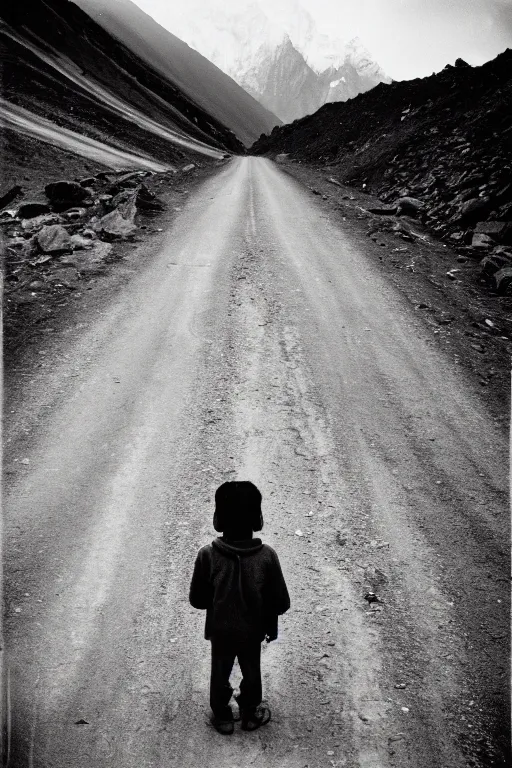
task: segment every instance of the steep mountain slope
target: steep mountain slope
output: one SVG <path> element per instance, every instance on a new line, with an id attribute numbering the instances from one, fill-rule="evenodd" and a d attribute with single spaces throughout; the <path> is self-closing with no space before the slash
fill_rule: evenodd
<path id="1" fill-rule="evenodd" d="M 263 137 L 251 148 L 256 154 L 285 153 L 298 160 L 324 165 L 341 180 L 364 188 L 379 195 L 385 202 L 393 202 L 404 196 L 418 198 L 417 206 L 426 224 L 464 252 L 484 255 L 499 243 L 512 244 L 512 184 L 510 178 L 512 163 L 512 51 L 508 50 L 492 61 L 474 69 L 459 59 L 456 64 L 431 77 L 379 86 L 343 104 L 326 104 L 316 113 L 293 124 L 274 129 L 270 136 Z"/>
<path id="2" fill-rule="evenodd" d="M 225 150 L 233 152 L 243 151 L 243 146 L 234 133 L 202 109 L 174 83 L 151 68 L 128 48 L 114 39 L 75 4 L 66 0 L 27 0 L 21 5 L 4 5 L 0 13 L 0 40 L 3 64 L 3 96 L 6 101 L 31 112 L 36 123 L 38 115 L 62 127 L 125 150 L 134 150 L 172 164 L 172 159 L 182 157 L 180 146 L 191 147 L 202 154 L 218 156 Z"/>
<path id="3" fill-rule="evenodd" d="M 264 0 L 241 0 L 234 9 L 219 0 L 214 0 L 206 6 L 202 1 L 190 0 L 186 7 L 175 4 L 165 10 L 166 24 L 171 25 L 179 36 L 225 71 L 264 105 L 287 122 L 314 111 L 327 101 L 346 100 L 373 87 L 380 82 L 390 81 L 357 38 L 347 42 L 334 34 L 321 32 L 313 19 L 298 0 L 290 0 L 277 4 Z"/>
<path id="4" fill-rule="evenodd" d="M 229 128 L 248 146 L 262 133 L 270 130 L 281 122 L 212 63 L 162 27 L 130 0 L 76 0 L 77 4 L 87 12 L 112 35 L 126 45 L 152 67 L 174 83 L 191 99 L 203 109 Z"/>

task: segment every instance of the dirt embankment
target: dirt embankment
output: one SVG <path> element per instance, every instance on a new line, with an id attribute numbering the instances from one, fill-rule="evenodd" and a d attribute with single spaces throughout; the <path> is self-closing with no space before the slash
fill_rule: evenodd
<path id="1" fill-rule="evenodd" d="M 116 171 L 34 140 L 9 132 L 8 146 L 11 151 L 9 167 L 10 181 L 17 181 L 0 202 L 0 230 L 4 247 L 4 349 L 7 369 L 14 365 L 20 353 L 42 333 L 51 333 L 65 321 L 66 313 L 79 302 L 84 293 L 105 284 L 109 290 L 123 279 L 123 264 L 140 239 L 162 232 L 168 218 L 180 211 L 190 189 L 221 163 L 205 159 L 184 165 L 178 172 L 152 173 L 145 171 Z M 34 157 L 32 168 L 27 167 L 27 157 Z M 118 274 L 111 274 L 114 263 Z"/>
<path id="2" fill-rule="evenodd" d="M 251 150 L 257 154 L 286 153 L 290 159 L 325 168 L 337 180 L 378 196 L 374 212 L 383 216 L 404 212 L 411 213 L 460 255 L 478 264 L 484 257 L 483 276 L 492 288 L 505 295 L 512 287 L 512 153 L 510 149 L 512 132 L 512 51 L 508 50 L 492 61 L 474 69 L 461 60 L 431 77 L 379 86 L 345 103 L 328 104 L 311 116 L 274 130 L 270 136 L 261 137 Z"/>

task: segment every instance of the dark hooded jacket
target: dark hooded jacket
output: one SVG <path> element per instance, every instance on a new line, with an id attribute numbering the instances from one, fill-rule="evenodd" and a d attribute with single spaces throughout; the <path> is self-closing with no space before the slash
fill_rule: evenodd
<path id="1" fill-rule="evenodd" d="M 212 543 L 200 549 L 196 559 L 190 590 L 190 602 L 194 608 L 207 610 L 205 629 L 205 639 L 224 639 L 234 642 L 261 641 L 267 636 L 271 639 L 277 638 L 278 616 L 286 612 L 290 606 L 289 596 L 276 552 L 258 539 L 230 542 L 218 537 Z"/>

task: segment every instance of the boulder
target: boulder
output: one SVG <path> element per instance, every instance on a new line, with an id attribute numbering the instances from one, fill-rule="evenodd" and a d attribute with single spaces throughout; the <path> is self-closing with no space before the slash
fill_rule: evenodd
<path id="1" fill-rule="evenodd" d="M 99 179 L 97 177 L 91 176 L 93 177 L 87 177 L 80 179 L 78 183 L 83 187 L 93 187 L 98 184 Z"/>
<path id="2" fill-rule="evenodd" d="M 132 196 L 112 211 L 104 216 L 92 226 L 98 232 L 106 239 L 123 239 L 130 236 L 136 232 L 136 226 L 134 221 L 136 213 L 136 207 L 135 196 L 133 193 Z"/>
<path id="3" fill-rule="evenodd" d="M 475 233 L 479 233 L 492 236 L 497 240 L 500 240 L 502 235 L 506 232 L 508 226 L 508 222 L 502 221 L 488 220 L 490 221 L 481 221 L 477 223 L 474 229 Z"/>
<path id="4" fill-rule="evenodd" d="M 472 238 L 471 246 L 474 248 L 485 249 L 489 249 L 493 247 L 494 243 L 492 239 L 489 235 L 481 233 L 475 233 Z"/>
<path id="5" fill-rule="evenodd" d="M 19 206 L 17 213 L 18 217 L 22 219 L 28 219 L 45 214 L 51 213 L 51 209 L 49 205 L 45 203 L 37 202 L 26 202 Z"/>
<path id="6" fill-rule="evenodd" d="M 484 257 L 480 263 L 480 275 L 485 278 L 490 278 L 497 272 L 504 267 L 508 266 L 512 266 L 512 255 L 493 253 Z"/>
<path id="7" fill-rule="evenodd" d="M 111 244 L 99 241 L 95 241 L 90 249 L 79 250 L 61 260 L 64 265 L 70 265 L 76 268 L 80 274 L 95 274 L 104 270 L 104 261 L 111 255 L 113 248 Z"/>
<path id="8" fill-rule="evenodd" d="M 277 155 L 276 155 L 275 159 L 276 163 L 284 163 L 288 161 L 289 159 L 289 153 L 281 153 Z"/>
<path id="9" fill-rule="evenodd" d="M 44 226 L 35 237 L 40 250 L 44 253 L 49 254 L 55 254 L 64 252 L 72 249 L 72 244 L 71 239 L 66 229 L 58 224 Z"/>
<path id="10" fill-rule="evenodd" d="M 423 210 L 425 204 L 421 200 L 409 196 L 405 196 L 400 198 L 397 202 L 398 215 L 407 215 L 413 217 L 417 217 L 419 213 Z"/>
<path id="11" fill-rule="evenodd" d="M 141 184 L 136 195 L 136 205 L 138 209 L 148 212 L 155 212 L 163 210 L 165 207 L 164 203 L 144 184 Z"/>
<path id="12" fill-rule="evenodd" d="M 183 173 L 187 173 L 191 171 L 196 168 L 196 165 L 192 163 L 187 165 L 181 169 Z"/>
<path id="13" fill-rule="evenodd" d="M 479 220 L 481 214 L 489 209 L 489 198 L 471 198 L 462 204 L 459 210 L 459 217 L 463 220 L 469 221 L 471 220 L 475 221 Z"/>
<path id="14" fill-rule="evenodd" d="M 134 187 L 138 185 L 142 179 L 150 175 L 150 171 L 134 171 L 123 175 L 116 180 L 115 185 L 119 187 Z"/>
<path id="15" fill-rule="evenodd" d="M 29 233 L 36 233 L 44 226 L 58 224 L 62 223 L 62 217 L 55 213 L 51 213 L 34 217 L 34 218 L 23 220 L 21 225 L 24 232 Z"/>
<path id="16" fill-rule="evenodd" d="M 494 275 L 494 281 L 495 287 L 498 293 L 502 295 L 510 295 L 512 292 L 512 266 L 506 266 L 498 270 Z"/>
<path id="17" fill-rule="evenodd" d="M 55 210 L 62 211 L 77 205 L 81 203 L 90 197 L 90 190 L 83 187 L 79 182 L 62 180 L 61 181 L 53 182 L 45 186 L 45 192 Z"/>
<path id="18" fill-rule="evenodd" d="M 11 203 L 18 197 L 22 195 L 23 193 L 21 186 L 15 185 L 5 192 L 0 195 L 0 208 L 3 208 Z"/>

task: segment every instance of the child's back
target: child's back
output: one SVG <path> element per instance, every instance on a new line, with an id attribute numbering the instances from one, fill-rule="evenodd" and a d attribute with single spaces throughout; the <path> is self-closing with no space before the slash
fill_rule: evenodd
<path id="1" fill-rule="evenodd" d="M 233 717 L 229 702 L 233 692 L 228 679 L 237 656 L 243 675 L 238 701 L 242 716 L 242 727 L 252 730 L 269 721 L 270 710 L 261 711 L 261 682 L 260 661 L 261 641 L 266 638 L 268 642 L 277 638 L 278 616 L 288 610 L 290 601 L 277 554 L 271 547 L 252 537 L 253 531 L 261 529 L 263 522 L 261 511 L 261 495 L 253 483 L 241 482 L 223 483 L 216 493 L 215 529 L 225 534 L 201 549 L 197 555 L 190 591 L 190 602 L 195 608 L 207 610 L 205 637 L 212 642 L 212 673 L 210 691 L 210 701 L 213 712 L 212 722 L 221 733 L 233 733 Z"/>

